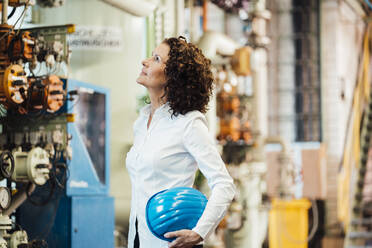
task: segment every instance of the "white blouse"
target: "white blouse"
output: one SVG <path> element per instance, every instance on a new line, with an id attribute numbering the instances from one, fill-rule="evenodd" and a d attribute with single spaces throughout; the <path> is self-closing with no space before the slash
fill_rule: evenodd
<path id="1" fill-rule="evenodd" d="M 204 115 L 198 111 L 191 111 L 185 115 L 171 116 L 169 104 L 167 103 L 158 108 L 154 113 L 149 128 L 147 126 L 151 105 L 148 105 L 141 109 L 140 114 L 134 125 L 134 142 L 126 158 L 126 166 L 130 176 L 132 187 L 132 193 L 131 210 L 129 222 L 128 248 L 133 248 L 135 235 L 135 220 L 138 219 L 138 230 L 141 248 L 168 248 L 168 242 L 161 240 L 154 236 L 148 228 L 146 223 L 145 210 L 148 199 L 154 194 L 162 190 L 175 187 L 192 187 L 195 179 L 195 172 L 199 169 L 207 179 L 211 192 L 207 205 L 201 217 L 193 230 L 199 234 L 204 239 L 213 231 L 224 216 L 235 194 L 235 187 L 232 179 L 228 173 L 222 160 L 208 131 Z"/>

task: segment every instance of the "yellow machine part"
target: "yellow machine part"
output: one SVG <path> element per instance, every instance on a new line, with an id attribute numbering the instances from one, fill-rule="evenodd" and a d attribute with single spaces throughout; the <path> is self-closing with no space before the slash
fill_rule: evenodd
<path id="1" fill-rule="evenodd" d="M 237 75 L 244 76 L 249 76 L 251 73 L 250 58 L 252 50 L 249 46 L 245 46 L 236 50 L 231 60 L 231 65 L 233 70 Z"/>
<path id="2" fill-rule="evenodd" d="M 269 214 L 269 248 L 307 248 L 308 228 L 308 210 L 311 205 L 310 201 L 306 199 L 298 199 L 288 200 L 274 199 L 272 202 L 272 208 Z"/>
<path id="3" fill-rule="evenodd" d="M 15 64 L 6 68 L 5 72 L 0 74 L 0 102 L 7 106 L 12 105 L 18 105 L 24 102 L 25 98 L 23 96 L 27 95 L 28 86 L 27 82 L 27 78 L 22 66 Z"/>
<path id="4" fill-rule="evenodd" d="M 360 153 L 360 135 L 362 117 L 364 105 L 368 100 L 370 90 L 369 79 L 369 58 L 370 60 L 369 44 L 371 43 L 370 32 L 372 25 L 370 24 L 366 31 L 363 44 L 363 54 L 360 72 L 354 93 L 352 107 L 352 113 L 350 127 L 348 133 L 346 133 L 346 142 L 342 162 L 342 167 L 337 179 L 338 194 L 337 199 L 337 216 L 339 221 L 343 222 L 345 229 L 346 229 L 349 219 L 351 192 L 351 175 L 353 174 L 353 170 L 357 169 Z"/>

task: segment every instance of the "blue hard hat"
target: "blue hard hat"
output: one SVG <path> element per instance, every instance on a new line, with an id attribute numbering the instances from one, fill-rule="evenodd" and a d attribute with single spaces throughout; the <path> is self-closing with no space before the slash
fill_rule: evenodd
<path id="1" fill-rule="evenodd" d="M 195 189 L 187 187 L 177 187 L 161 191 L 153 195 L 148 201 L 146 207 L 146 222 L 151 232 L 160 239 L 167 241 L 171 241 L 175 238 L 169 239 L 164 237 L 164 234 L 168 232 L 177 231 L 183 229 L 188 229 L 190 230 L 195 227 L 205 208 L 208 200 L 202 193 Z"/>

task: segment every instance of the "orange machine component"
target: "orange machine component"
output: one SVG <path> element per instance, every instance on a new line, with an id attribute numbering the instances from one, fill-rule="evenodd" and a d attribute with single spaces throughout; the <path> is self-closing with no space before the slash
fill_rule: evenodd
<path id="1" fill-rule="evenodd" d="M 224 119 L 220 119 L 220 129 L 218 137 L 219 140 L 225 140 L 226 138 L 230 133 L 230 128 L 229 123 L 228 121 Z"/>
<path id="2" fill-rule="evenodd" d="M 233 98 L 232 96 L 231 103 L 231 108 L 233 112 L 238 113 L 239 111 L 240 104 L 240 100 L 239 97 L 235 96 Z"/>
<path id="3" fill-rule="evenodd" d="M 16 36 L 11 36 L 11 39 L 8 45 L 8 55 L 10 60 L 13 61 L 20 59 L 23 59 L 30 62 L 33 56 L 33 48 L 35 44 L 35 40 L 32 36 L 31 38 L 31 34 L 29 31 L 25 31 Z"/>
<path id="4" fill-rule="evenodd" d="M 0 68 L 4 69 L 9 66 L 12 62 L 22 59 L 26 61 L 31 61 L 33 56 L 33 49 L 35 45 L 35 38 L 31 37 L 31 33 L 29 31 L 21 32 L 20 34 L 16 35 L 14 31 L 12 26 L 5 24 L 0 24 Z"/>
<path id="5" fill-rule="evenodd" d="M 49 84 L 47 98 L 47 103 L 48 109 L 50 112 L 54 112 L 59 110 L 62 106 L 64 103 L 65 93 L 63 87 L 63 83 L 60 79 L 60 78 L 55 75 L 50 75 L 47 79 Z"/>
<path id="6" fill-rule="evenodd" d="M 30 0 L 8 0 L 8 6 L 13 7 L 17 7 L 28 4 L 33 5 L 34 5 L 34 1 Z M 0 3 L 0 9 L 2 9 L 2 3 Z"/>
<path id="7" fill-rule="evenodd" d="M 0 73 L 0 102 L 6 106 L 11 106 L 18 105 L 24 102 L 26 99 L 28 88 L 27 79 L 26 74 L 22 66 L 15 64 L 7 67 L 4 73 Z"/>
<path id="8" fill-rule="evenodd" d="M 247 143 L 251 143 L 252 141 L 252 137 L 253 139 L 251 131 L 251 124 L 249 120 L 247 120 L 243 123 L 242 128 L 242 136 L 243 140 Z"/>
<path id="9" fill-rule="evenodd" d="M 231 139 L 234 141 L 238 141 L 240 138 L 240 121 L 238 117 L 236 116 L 232 116 L 230 120 L 229 127 L 230 125 L 230 131 Z"/>
<path id="10" fill-rule="evenodd" d="M 34 110 L 38 110 L 45 109 L 49 112 L 55 112 L 59 110 L 62 106 L 64 104 L 65 92 L 63 88 L 63 83 L 58 76 L 54 75 L 49 75 L 48 77 L 42 80 L 34 78 L 29 78 L 29 84 L 32 91 L 31 96 L 32 94 L 31 101 L 31 108 Z"/>
<path id="11" fill-rule="evenodd" d="M 233 70 L 237 75 L 244 76 L 249 76 L 251 73 L 250 58 L 252 49 L 250 47 L 246 46 L 236 50 L 231 60 L 231 65 Z"/>

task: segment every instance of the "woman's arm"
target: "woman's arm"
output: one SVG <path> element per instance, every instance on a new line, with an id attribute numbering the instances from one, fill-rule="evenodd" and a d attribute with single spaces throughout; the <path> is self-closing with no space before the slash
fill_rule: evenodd
<path id="1" fill-rule="evenodd" d="M 187 125 L 184 134 L 184 145 L 188 152 L 193 156 L 197 163 L 200 170 L 206 178 L 209 186 L 211 189 L 211 193 L 206 207 L 196 226 L 193 230 L 197 233 L 204 239 L 215 229 L 224 216 L 235 194 L 235 187 L 233 183 L 233 180 L 229 174 L 212 138 L 208 131 L 205 117 L 201 114 L 192 119 Z"/>

